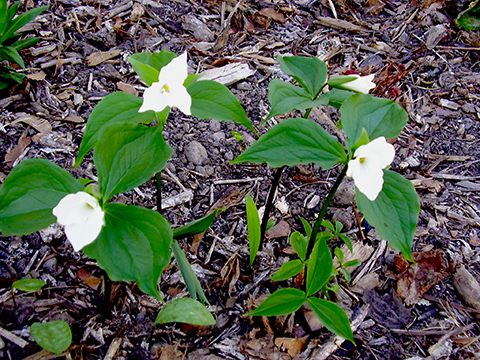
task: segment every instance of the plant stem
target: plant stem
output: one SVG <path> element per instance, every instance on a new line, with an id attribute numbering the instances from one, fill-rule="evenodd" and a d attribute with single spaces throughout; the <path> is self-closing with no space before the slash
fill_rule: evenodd
<path id="1" fill-rule="evenodd" d="M 156 194 L 157 212 L 161 214 L 162 191 L 161 193 L 161 171 L 157 173 L 156 174 Z"/>
<path id="2" fill-rule="evenodd" d="M 268 197 L 265 205 L 265 209 L 262 220 L 261 227 L 261 231 L 260 242 L 262 242 L 265 235 L 269 217 L 272 207 L 275 193 L 281 176 L 284 168 L 285 168 L 285 166 L 281 166 L 283 167 L 278 168 L 274 176 Z"/>
<path id="3" fill-rule="evenodd" d="M 308 108 L 305 113 L 303 117 L 303 118 L 308 119 L 309 116 L 311 112 L 312 108 Z"/>
<path id="4" fill-rule="evenodd" d="M 322 222 L 328 207 L 330 204 L 339 186 L 343 180 L 346 174 L 348 168 L 345 164 L 339 175 L 323 204 L 313 229 L 308 243 L 307 254 L 307 258 L 309 258 L 315 244 L 315 241 Z"/>

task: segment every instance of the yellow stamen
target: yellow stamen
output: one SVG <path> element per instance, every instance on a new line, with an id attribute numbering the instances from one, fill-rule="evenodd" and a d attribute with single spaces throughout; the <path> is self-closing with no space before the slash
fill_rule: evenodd
<path id="1" fill-rule="evenodd" d="M 359 160 L 360 163 L 363 163 L 365 161 L 365 157 L 360 157 Z"/>
<path id="2" fill-rule="evenodd" d="M 166 84 L 162 86 L 162 90 L 165 92 L 169 93 L 170 91 L 169 86 L 168 88 L 168 84 L 167 86 Z"/>
<path id="3" fill-rule="evenodd" d="M 86 204 L 89 208 L 94 209 L 94 206 L 91 205 L 87 202 Z"/>

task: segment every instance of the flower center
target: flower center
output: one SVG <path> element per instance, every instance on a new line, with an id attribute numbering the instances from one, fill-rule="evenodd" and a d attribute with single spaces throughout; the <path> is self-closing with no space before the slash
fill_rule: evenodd
<path id="1" fill-rule="evenodd" d="M 365 161 L 365 157 L 360 157 L 359 160 L 360 163 L 363 163 Z"/>
<path id="2" fill-rule="evenodd" d="M 161 89 L 163 94 L 165 92 L 170 93 L 170 90 L 167 84 L 166 84 L 162 86 L 162 87 Z"/>

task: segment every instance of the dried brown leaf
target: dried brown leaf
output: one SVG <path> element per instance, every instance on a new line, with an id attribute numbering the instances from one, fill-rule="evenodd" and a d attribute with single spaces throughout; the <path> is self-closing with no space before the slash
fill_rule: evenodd
<path id="1" fill-rule="evenodd" d="M 17 144 L 10 151 L 9 150 L 5 156 L 5 162 L 10 168 L 14 164 L 16 160 L 20 157 L 25 149 L 31 142 L 31 138 L 26 137 L 24 138 L 20 138 Z"/>
<path id="2" fill-rule="evenodd" d="M 77 274 L 78 278 L 83 281 L 86 285 L 95 290 L 97 290 L 102 281 L 102 279 L 98 277 L 95 276 L 89 272 L 83 269 L 80 269 Z"/>
<path id="3" fill-rule="evenodd" d="M 266 236 L 271 239 L 285 237 L 289 235 L 290 231 L 290 225 L 285 221 L 281 221 L 268 231 L 267 230 Z"/>
<path id="4" fill-rule="evenodd" d="M 40 81 L 45 79 L 46 77 L 46 73 L 42 71 L 31 74 L 27 74 L 26 77 L 31 80 L 33 80 Z"/>
<path id="5" fill-rule="evenodd" d="M 100 64 L 105 61 L 120 55 L 121 51 L 122 50 L 116 49 L 104 52 L 95 52 L 88 56 L 86 60 L 87 60 L 87 65 L 90 67 L 96 66 Z"/>
<path id="6" fill-rule="evenodd" d="M 133 85 L 132 85 L 119 81 L 116 85 L 119 90 L 132 95 L 137 96 L 138 96 L 138 92 Z"/>
<path id="7" fill-rule="evenodd" d="M 286 22 L 287 21 L 283 14 L 280 13 L 276 11 L 272 8 L 264 8 L 259 11 L 259 13 L 262 15 L 271 19 L 275 21 L 281 22 L 282 24 Z"/>
<path id="8" fill-rule="evenodd" d="M 275 345 L 284 351 L 287 351 L 288 353 L 292 358 L 299 354 L 305 347 L 307 343 L 309 337 L 308 335 L 301 338 L 293 338 L 279 337 L 275 339 Z"/>
<path id="9" fill-rule="evenodd" d="M 398 281 L 397 286 L 397 292 L 400 297 L 405 299 L 405 304 L 410 306 L 418 303 L 425 292 L 448 276 L 447 264 L 443 257 L 443 251 L 439 250 L 428 251 L 413 253 L 412 257 L 415 263 L 407 263 L 399 254 L 395 258 L 395 265 L 399 273 L 397 276 Z"/>

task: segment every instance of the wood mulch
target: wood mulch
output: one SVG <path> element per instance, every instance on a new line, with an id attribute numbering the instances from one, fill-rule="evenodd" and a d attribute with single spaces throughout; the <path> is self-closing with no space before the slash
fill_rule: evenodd
<path id="1" fill-rule="evenodd" d="M 162 303 L 141 293 L 134 283 L 111 283 L 104 272 L 81 253 L 75 253 L 57 225 L 27 237 L 0 237 L 0 358 L 9 359 L 229 359 L 477 359 L 480 352 L 480 287 L 480 196 L 480 33 L 458 29 L 453 22 L 458 12 L 468 4 L 457 1 L 348 0 L 335 2 L 325 0 L 253 1 L 176 0 L 172 1 L 39 0 L 35 6 L 49 4 L 49 9 L 23 29 L 43 39 L 33 48 L 23 52 L 28 80 L 0 97 L 0 185 L 14 166 L 26 158 L 42 157 L 70 170 L 89 114 L 102 97 L 118 90 L 140 95 L 144 88 L 126 59 L 136 52 L 169 50 L 178 54 L 187 50 L 191 70 L 226 83 L 239 99 L 257 128 L 269 112 L 268 83 L 277 76 L 286 79 L 274 57 L 279 54 L 317 56 L 328 63 L 331 75 L 353 70 L 363 74 L 376 73 L 374 94 L 396 100 L 409 114 L 409 124 L 395 142 L 397 152 L 394 167 L 414 184 L 421 198 L 420 220 L 414 243 L 416 264 L 408 264 L 367 226 L 355 220 L 351 182 L 344 183 L 327 217 L 340 220 L 355 243 L 353 258 L 362 258 L 362 265 L 354 270 L 350 285 L 340 279 L 335 301 L 351 316 L 356 345 L 336 338 L 320 325 L 310 310 L 304 307 L 294 315 L 268 319 L 242 317 L 269 293 L 290 284 L 268 280 L 282 263 L 294 257 L 286 237 L 292 230 L 302 230 L 298 214 L 313 222 L 323 196 L 334 182 L 337 169 L 325 171 L 311 165 L 286 169 L 276 199 L 286 204 L 272 213 L 278 223 L 264 244 L 252 269 L 249 265 L 243 197 L 250 192 L 259 205 L 265 202 L 273 171 L 266 166 L 234 165 L 228 163 L 255 139 L 237 124 L 194 120 L 174 111 L 165 128 L 165 138 L 175 152 L 164 173 L 163 193 L 174 205 L 163 212 L 174 227 L 200 217 L 216 206 L 227 206 L 200 242 L 189 239 L 182 244 L 210 302 L 218 325 L 204 328 L 180 324 L 152 326 Z M 69 323 L 73 331 L 73 345 L 59 358 L 42 350 L 28 334 L 32 322 L 61 319 Z M 165 301 L 188 295 L 175 261 L 164 271 L 160 287 Z M 116 198 L 116 202 L 152 207 L 156 196 L 151 182 Z M 48 285 L 36 293 L 16 292 L 14 304 L 10 285 L 16 280 L 31 277 L 45 280 Z M 319 108 L 309 115 L 334 134 L 339 111 Z M 96 178 L 91 156 L 72 172 L 76 177 Z M 238 143 L 229 131 L 240 131 L 245 143 Z M 200 146 L 207 154 L 195 157 Z M 273 121 L 260 130 L 263 134 Z"/>

